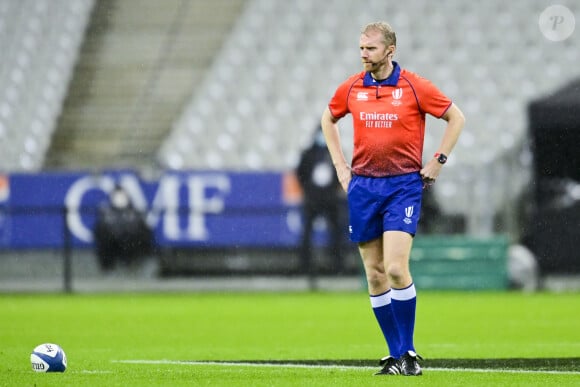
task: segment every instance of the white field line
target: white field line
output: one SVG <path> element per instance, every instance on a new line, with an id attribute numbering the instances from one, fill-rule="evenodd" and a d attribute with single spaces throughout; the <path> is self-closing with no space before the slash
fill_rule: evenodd
<path id="1" fill-rule="evenodd" d="M 199 361 L 160 360 L 143 360 L 133 359 L 131 360 L 113 360 L 114 363 L 136 364 L 167 365 L 190 365 L 194 366 L 201 365 L 226 366 L 235 367 L 292 368 L 315 369 L 326 369 L 343 370 L 354 369 L 375 370 L 379 367 L 360 366 L 336 365 L 327 364 L 329 365 L 303 364 L 292 363 L 244 362 Z M 523 374 L 561 374 L 580 375 L 580 371 L 572 371 L 528 370 L 524 369 L 520 370 L 510 369 L 458 368 L 423 367 L 424 370 L 440 372 L 453 372 L 492 373 Z"/>
<path id="2" fill-rule="evenodd" d="M 329 365 L 324 365 L 288 363 L 246 362 L 232 362 L 210 361 L 184 361 L 162 360 L 115 360 L 116 363 L 139 364 L 145 364 L 160 365 L 164 364 L 173 365 L 205 365 L 220 366 L 243 367 L 253 367 L 276 368 L 293 368 L 316 369 L 375 369 L 378 367 Z"/>

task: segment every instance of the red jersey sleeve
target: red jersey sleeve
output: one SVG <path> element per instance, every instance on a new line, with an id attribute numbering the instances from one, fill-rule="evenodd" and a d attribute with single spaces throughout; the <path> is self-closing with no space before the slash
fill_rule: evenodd
<path id="1" fill-rule="evenodd" d="M 349 113 L 348 98 L 352 88 L 354 84 L 364 76 L 364 72 L 350 76 L 347 80 L 340 84 L 336 90 L 334 95 L 330 101 L 328 106 L 332 116 L 338 119 L 343 117 Z"/>
<path id="2" fill-rule="evenodd" d="M 437 118 L 441 118 L 452 104 L 452 101 L 435 86 L 431 81 L 416 74 L 404 70 L 403 76 L 407 78 L 414 89 L 419 107 L 424 113 L 427 113 Z"/>

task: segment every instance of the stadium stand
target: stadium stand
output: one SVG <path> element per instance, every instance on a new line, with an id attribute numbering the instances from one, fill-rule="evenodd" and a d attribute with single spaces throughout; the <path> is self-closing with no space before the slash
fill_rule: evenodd
<path id="1" fill-rule="evenodd" d="M 0 171 L 36 171 L 41 169 L 61 110 L 84 31 L 94 0 L 80 0 L 72 2 L 65 0 L 23 0 L 0 2 L 0 46 L 2 50 L 2 61 L 0 65 L 0 152 Z"/>
<path id="2" fill-rule="evenodd" d="M 8 0 L 0 2 L 0 159 L 0 172 L 34 172 L 43 169 L 100 169 L 130 166 L 137 169 L 149 165 L 170 170 L 288 171 L 294 167 L 301 149 L 308 143 L 313 126 L 338 83 L 361 68 L 358 57 L 358 31 L 364 23 L 379 19 L 389 20 L 398 33 L 398 62 L 430 79 L 455 100 L 467 115 L 467 127 L 439 182 L 434 187 L 446 214 L 466 217 L 465 239 L 426 239 L 418 242 L 414 258 L 438 269 L 446 264 L 456 268 L 458 250 L 467 276 L 481 263 L 480 257 L 499 257 L 507 246 L 504 239 L 496 240 L 493 235 L 497 231 L 514 236 L 514 211 L 531 178 L 532 155 L 528 149 L 526 102 L 541 96 L 547 97 L 579 75 L 578 33 L 558 43 L 545 39 L 538 25 L 539 14 L 553 2 L 547 0 L 466 2 L 461 0 L 388 2 L 383 0 L 293 0 L 139 0 Z M 245 255 L 217 253 L 224 259 L 204 259 L 204 263 L 238 270 L 261 268 Z M 444 124 L 429 118 L 425 157 L 432 155 Z M 505 282 L 505 261 L 495 259 L 495 274 L 487 283 L 500 288 Z M 9 251 L 2 258 L 11 259 L 23 278 L 37 272 L 22 264 L 22 256 Z M 267 269 L 273 269 L 271 252 L 257 258 Z M 576 0 L 560 1 L 577 16 L 580 7 Z M 433 251 L 433 243 L 441 250 L 428 261 L 420 251 Z M 60 278 L 58 251 L 49 264 Z M 340 124 L 346 133 L 350 130 L 348 118 Z M 190 255 L 183 255 L 188 266 L 196 263 Z M 481 235 L 491 244 L 478 246 Z M 207 275 L 213 267 L 196 267 Z M 350 154 L 351 143 L 345 141 L 345 151 Z M 11 276 L 5 265 L 0 275 Z M 293 263 L 280 258 L 281 266 Z M 75 276 L 83 270 L 79 264 Z M 38 276 L 47 274 L 43 267 Z M 467 241 L 473 249 L 464 248 Z"/>
<path id="3" fill-rule="evenodd" d="M 209 74 L 194 92 L 158 153 L 161 165 L 170 169 L 286 170 L 295 165 L 300 149 L 306 144 L 312 124 L 318 119 L 335 86 L 349 74 L 360 69 L 357 46 L 358 32 L 362 24 L 378 18 L 389 20 L 399 34 L 397 60 L 406 67 L 431 79 L 459 104 L 467 116 L 467 125 L 450 163 L 437 187 L 437 193 L 446 213 L 467 215 L 467 231 L 473 234 L 491 234 L 496 226 L 495 212 L 512 211 L 510 205 L 529 180 L 530 159 L 526 139 L 526 100 L 547 93 L 579 74 L 576 65 L 579 55 L 577 34 L 561 42 L 551 42 L 543 36 L 538 26 L 538 16 L 551 2 L 542 0 L 514 3 L 496 0 L 475 5 L 458 0 L 439 2 L 413 0 L 401 3 L 372 0 L 361 2 L 333 0 L 327 2 L 254 0 L 248 4 L 222 48 L 216 56 Z M 426 155 L 436 148 L 443 124 L 430 118 L 426 138 Z M 575 13 L 579 5 L 570 1 L 563 3 Z M 348 121 L 343 124 L 343 130 L 348 131 Z M 344 143 L 347 152 L 351 144 Z"/>
<path id="4" fill-rule="evenodd" d="M 230 26 L 237 17 L 245 0 L 217 0 L 213 1 L 181 0 L 141 0 L 137 3 L 131 0 L 101 0 L 96 3 L 77 66 L 45 166 L 52 169 L 99 169 L 105 167 L 132 167 L 139 168 L 155 163 L 155 153 L 185 101 L 204 75 L 222 41 L 230 31 Z"/>
<path id="5" fill-rule="evenodd" d="M 540 95 L 546 95 L 578 75 L 578 33 L 559 43 L 546 40 L 538 26 L 538 16 L 552 2 L 541 0 L 511 3 L 499 0 L 473 4 L 461 0 L 389 2 L 383 0 L 347 1 L 222 0 L 209 2 L 192 0 L 140 1 L 138 10 L 132 1 L 114 0 L 90 1 L 28 0 L 0 2 L 0 45 L 4 59 L 0 65 L 0 170 L 11 171 L 70 168 L 141 167 L 150 163 L 166 169 L 287 170 L 295 166 L 299 152 L 308 142 L 310 131 L 336 85 L 348 75 L 360 69 L 357 42 L 360 25 L 379 18 L 388 20 L 399 34 L 397 58 L 402 65 L 431 79 L 457 102 L 467 115 L 467 127 L 435 190 L 446 214 L 459 214 L 467 218 L 466 233 L 490 235 L 497 227 L 497 216 L 512 220 L 513 203 L 530 179 L 531 156 L 527 148 L 526 102 Z M 430 118 L 426 138 L 426 156 L 431 154 L 441 133 L 442 123 Z M 562 1 L 576 15 L 578 2 Z M 80 47 L 93 8 L 84 46 Z M 71 75 L 78 56 L 78 64 L 71 84 Z M 348 133 L 348 119 L 341 124 Z M 349 154 L 351 144 L 346 141 L 345 150 Z"/>

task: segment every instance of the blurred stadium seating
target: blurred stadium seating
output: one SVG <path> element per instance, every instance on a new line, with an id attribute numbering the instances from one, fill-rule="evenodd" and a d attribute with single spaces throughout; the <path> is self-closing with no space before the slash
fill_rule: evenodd
<path id="1" fill-rule="evenodd" d="M 347 75 L 360 69 L 357 46 L 360 26 L 369 21 L 385 18 L 398 32 L 398 59 L 402 65 L 431 79 L 455 100 L 467 115 L 467 126 L 441 182 L 437 186 L 438 197 L 447 213 L 466 214 L 470 233 L 490 233 L 494 231 L 493 212 L 507 210 L 529 178 L 530 157 L 526 153 L 526 100 L 550 91 L 579 74 L 575 64 L 580 56 L 575 35 L 558 44 L 543 38 L 538 26 L 539 13 L 550 4 L 547 0 L 510 3 L 496 0 L 475 5 L 461 1 L 432 2 L 417 0 L 400 3 L 378 0 L 361 3 L 337 0 L 325 2 L 256 0 L 250 3 L 217 57 L 209 74 L 196 90 L 159 152 L 160 163 L 168 168 L 287 169 L 295 165 L 298 150 L 308 141 L 311 129 L 338 83 Z M 435 149 L 442 133 L 442 123 L 430 118 L 426 141 L 426 156 Z M 348 121 L 341 126 L 347 134 L 349 129 Z M 572 11 L 577 12 L 577 4 L 569 4 Z M 350 143 L 345 142 L 344 147 L 349 152 Z"/>
<path id="2" fill-rule="evenodd" d="M 141 0 L 137 3 L 130 0 L 99 0 L 95 5 L 76 69 L 47 160 L 47 168 L 72 168 L 133 167 L 138 168 L 155 163 L 155 153 L 185 101 L 202 78 L 240 11 L 245 0 L 194 1 L 190 0 Z"/>
<path id="3" fill-rule="evenodd" d="M 168 1 L 165 8 L 150 0 L 140 2 L 138 11 L 131 0 L 97 2 L 112 7 L 104 13 L 111 35 L 100 44 L 118 46 L 118 50 L 100 52 L 106 57 L 90 56 L 95 67 L 139 54 L 134 45 L 151 45 L 146 59 L 124 62 L 127 72 L 109 72 L 109 82 L 93 89 L 94 94 L 102 91 L 101 101 L 114 98 L 104 92 L 116 82 L 128 89 L 110 104 L 102 104 L 100 109 L 79 103 L 63 105 L 66 92 L 83 86 L 82 78 L 69 85 L 72 68 L 79 53 L 84 54 L 79 45 L 93 4 L 92 0 L 27 0 L 0 2 L 0 45 L 4 57 L 0 67 L 0 171 L 33 171 L 48 167 L 114 167 L 122 163 L 124 152 L 142 155 L 136 168 L 152 165 L 170 169 L 286 170 L 293 167 L 332 91 L 348 75 L 361 69 L 358 56 L 358 32 L 364 23 L 382 18 L 390 22 L 398 33 L 397 60 L 405 67 L 426 76 L 452 97 L 467 115 L 467 127 L 435 191 L 446 213 L 466 215 L 469 234 L 491 234 L 494 230 L 496 213 L 512 211 L 511 205 L 530 178 L 530 155 L 526 151 L 526 102 L 532 98 L 549 93 L 578 75 L 578 33 L 561 42 L 547 41 L 538 27 L 538 16 L 552 2 L 545 0 L 507 2 L 500 0 L 482 2 L 410 0 L 405 2 L 329 0 L 249 0 L 232 2 L 231 20 L 212 10 L 204 1 Z M 204 29 L 173 29 L 174 40 L 160 38 L 175 21 L 175 11 L 186 4 L 189 18 L 202 14 L 207 35 L 201 35 Z M 166 83 L 159 53 L 191 52 L 174 60 L 181 63 L 179 74 Z M 426 156 L 430 155 L 437 146 L 444 124 L 430 118 L 426 138 Z M 215 54 L 192 75 L 186 68 L 207 50 L 214 50 Z M 63 138 L 89 138 L 83 146 L 62 146 Z M 122 23 L 135 27 L 137 20 L 153 29 L 140 28 L 128 38 Z M 562 1 L 574 14 L 578 14 L 578 2 Z M 220 26 L 224 41 L 216 40 L 213 26 Z M 139 77 L 134 88 L 127 86 L 129 74 Z M 103 152 L 102 157 L 89 157 L 89 149 Z M 349 120 L 340 124 L 349 139 Z M 222 12 L 230 2 L 215 1 Z M 64 106 L 63 117 L 55 133 L 56 122 Z M 166 90 L 153 98 L 151 89 Z M 163 51 L 163 44 L 174 45 L 174 50 Z M 181 84 L 190 89 L 172 93 Z M 348 154 L 352 145 L 346 140 L 344 147 Z M 172 122 L 154 119 L 163 115 Z M 70 121 L 72 108 L 77 119 Z M 47 153 L 52 161 L 44 163 Z M 112 140 L 97 146 L 105 138 Z M 90 33 L 104 33 L 97 28 Z"/>
<path id="4" fill-rule="evenodd" d="M 0 149 L 1 158 L 0 170 L 7 171 L 19 170 L 34 171 L 41 169 L 61 110 L 83 35 L 94 0 L 79 0 L 75 1 L 61 0 L 0 1 L 0 43 L 2 59 L 0 66 Z"/>

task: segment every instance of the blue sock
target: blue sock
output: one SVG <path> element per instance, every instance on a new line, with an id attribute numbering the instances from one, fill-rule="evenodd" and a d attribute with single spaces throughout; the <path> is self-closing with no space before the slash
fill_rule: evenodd
<path id="1" fill-rule="evenodd" d="M 397 289 L 393 288 L 391 294 L 391 304 L 394 318 L 398 327 L 400 338 L 400 346 L 399 351 L 401 355 L 409 351 L 415 352 L 413 338 L 414 334 L 416 307 L 416 291 L 413 283 L 407 287 L 402 289 Z"/>
<path id="2" fill-rule="evenodd" d="M 386 342 L 389 349 L 390 355 L 396 358 L 400 357 L 399 349 L 400 347 L 400 343 L 399 334 L 396 323 L 394 319 L 391 304 L 391 299 L 390 290 L 382 294 L 374 296 L 370 296 L 371 303 L 375 316 L 380 327 Z"/>

